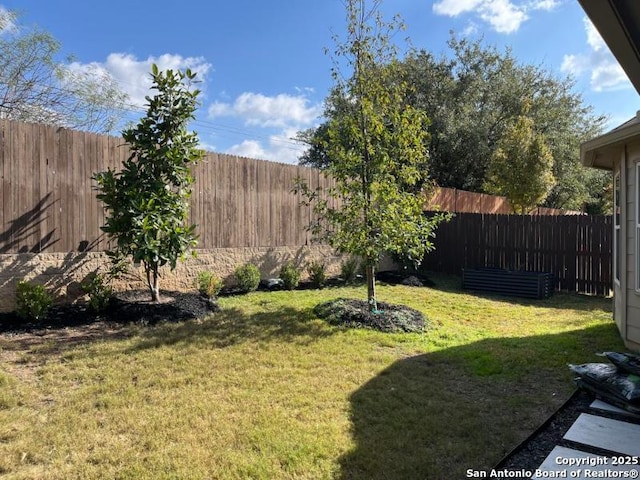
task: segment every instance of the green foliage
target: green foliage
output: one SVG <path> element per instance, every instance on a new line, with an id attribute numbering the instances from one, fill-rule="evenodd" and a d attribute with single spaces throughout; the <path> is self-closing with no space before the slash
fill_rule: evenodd
<path id="1" fill-rule="evenodd" d="M 307 267 L 307 271 L 309 275 L 310 280 L 315 287 L 319 288 L 323 287 L 326 282 L 327 278 L 326 269 L 326 264 L 322 262 L 318 261 L 312 261 Z"/>
<path id="2" fill-rule="evenodd" d="M 81 285 L 83 292 L 89 296 L 89 305 L 92 310 L 97 313 L 103 312 L 109 305 L 113 296 L 113 289 L 110 285 L 108 276 L 98 273 L 94 273 Z"/>
<path id="3" fill-rule="evenodd" d="M 102 228 L 116 243 L 114 258 L 131 257 L 134 262 L 141 262 L 144 267 L 152 300 L 159 300 L 159 268 L 167 264 L 174 269 L 178 260 L 184 257 L 187 250 L 196 245 L 195 225 L 187 225 L 192 184 L 194 180 L 190 171 L 191 166 L 201 159 L 204 152 L 198 148 L 197 133 L 187 131 L 187 123 L 194 118 L 199 91 L 190 88 L 197 75 L 189 70 L 185 72 L 169 70 L 161 73 L 154 64 L 152 68 L 153 89 L 158 91 L 154 97 L 146 97 L 148 104 L 147 113 L 136 126 L 123 131 L 123 137 L 131 148 L 131 155 L 125 162 L 121 171 L 110 170 L 94 175 L 100 193 L 96 197 L 104 203 L 108 214 L 105 224 Z"/>
<path id="4" fill-rule="evenodd" d="M 359 260 L 355 257 L 350 257 L 341 263 L 341 271 L 340 276 L 346 284 L 350 284 L 355 282 L 358 272 L 360 268 L 360 264 Z"/>
<path id="5" fill-rule="evenodd" d="M 18 19 L 15 13 L 0 9 L 0 118 L 62 126 L 104 133 L 112 131 L 118 121 L 122 118 L 128 97 L 108 73 L 96 67 L 80 70 L 70 68 L 56 60 L 60 53 L 60 43 L 47 32 L 16 25 Z"/>
<path id="6" fill-rule="evenodd" d="M 301 277 L 301 273 L 300 269 L 296 267 L 292 261 L 288 261 L 283 264 L 280 270 L 279 274 L 279 278 L 284 281 L 284 288 L 288 290 L 292 290 L 298 286 Z"/>
<path id="7" fill-rule="evenodd" d="M 425 253 L 433 248 L 432 238 L 434 229 L 442 217 L 425 217 L 422 213 L 425 198 L 412 192 L 421 183 L 426 172 L 425 163 L 428 157 L 428 119 L 425 113 L 408 104 L 405 99 L 412 86 L 393 75 L 397 63 L 395 47 L 388 40 L 404 26 L 396 19 L 388 24 L 383 22 L 377 10 L 378 1 L 368 10 L 364 0 L 350 0 L 346 3 L 347 15 L 347 37 L 344 41 L 336 40 L 333 76 L 335 87 L 327 105 L 327 124 L 322 147 L 330 161 L 327 171 L 335 181 L 335 187 L 322 192 L 312 191 L 304 181 L 298 181 L 295 191 L 301 191 L 308 201 L 313 203 L 318 222 L 310 227 L 313 234 L 327 241 L 340 252 L 361 256 L 365 264 L 370 308 L 376 309 L 374 268 L 383 253 L 390 252 L 401 254 L 417 262 L 421 261 Z M 340 70 L 344 65 L 351 69 L 348 75 Z M 330 115 L 337 110 L 341 115 Z"/>
<path id="8" fill-rule="evenodd" d="M 558 77 L 556 73 L 537 65 L 529 65 L 519 62 L 509 49 L 500 51 L 479 41 L 461 40 L 452 35 L 444 55 L 436 56 L 424 50 L 412 50 L 400 62 L 388 63 L 392 71 L 387 82 L 403 82 L 413 87 L 406 91 L 405 102 L 428 115 L 431 120 L 427 127 L 430 136 L 427 140 L 430 155 L 427 161 L 428 174 L 421 181 L 432 180 L 440 186 L 483 192 L 491 157 L 506 129 L 522 115 L 525 99 L 531 103 L 527 116 L 533 119 L 537 131 L 545 136 L 553 157 L 553 174 L 557 182 L 548 195 L 545 206 L 578 210 L 585 204 L 601 205 L 605 189 L 590 187 L 595 183 L 612 182 L 609 175 L 580 165 L 579 144 L 601 133 L 606 120 L 604 116 L 596 115 L 593 108 L 585 103 L 581 95 L 575 92 L 575 81 L 569 77 Z M 333 118 L 349 114 L 349 104 L 341 92 L 334 89 L 326 100 L 325 122 L 316 129 L 302 132 L 297 137 L 310 147 L 300 159 L 301 163 L 326 169 L 331 162 L 326 146 L 329 141 L 328 124 Z"/>
<path id="9" fill-rule="evenodd" d="M 197 288 L 201 295 L 211 298 L 216 297 L 224 286 L 224 282 L 217 276 L 213 272 L 207 271 L 200 271 L 197 276 L 196 281 Z"/>
<path id="10" fill-rule="evenodd" d="M 516 213 L 525 214 L 529 212 L 545 199 L 555 182 L 552 172 L 553 158 L 550 150 L 545 141 L 545 137 L 535 131 L 532 119 L 524 115 L 519 117 L 514 124 L 506 129 L 492 156 L 487 177 L 487 189 L 492 192 L 506 197 Z"/>
<path id="11" fill-rule="evenodd" d="M 236 281 L 241 290 L 245 292 L 249 292 L 257 290 L 260 282 L 260 272 L 257 266 L 249 263 L 237 268 L 235 272 Z"/>
<path id="12" fill-rule="evenodd" d="M 27 320 L 39 320 L 45 317 L 53 302 L 53 298 L 43 285 L 36 284 L 25 281 L 19 281 L 16 286 L 16 294 L 17 312 L 20 317 Z"/>

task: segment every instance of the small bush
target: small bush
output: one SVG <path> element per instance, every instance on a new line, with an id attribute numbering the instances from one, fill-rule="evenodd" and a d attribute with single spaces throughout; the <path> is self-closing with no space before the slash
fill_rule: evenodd
<path id="1" fill-rule="evenodd" d="M 315 261 L 308 265 L 307 270 L 309 274 L 310 280 L 316 288 L 321 288 L 325 283 L 327 278 L 326 273 L 326 266 L 323 262 Z"/>
<path id="2" fill-rule="evenodd" d="M 223 281 L 212 272 L 206 271 L 202 271 L 197 274 L 196 282 L 197 288 L 201 295 L 211 298 L 216 297 L 219 293 L 224 285 Z"/>
<path id="3" fill-rule="evenodd" d="M 359 267 L 359 262 L 357 258 L 352 257 L 344 261 L 341 265 L 341 277 L 346 284 L 354 283 L 356 279 L 358 273 Z"/>
<path id="4" fill-rule="evenodd" d="M 287 261 L 281 268 L 279 275 L 279 278 L 283 280 L 284 284 L 284 288 L 288 290 L 292 290 L 298 286 L 300 281 L 301 273 L 300 269 L 297 268 L 292 261 Z"/>
<path id="5" fill-rule="evenodd" d="M 43 318 L 51 306 L 54 298 L 47 291 L 44 286 L 30 283 L 26 281 L 21 281 L 17 283 L 16 290 L 17 313 L 21 317 L 28 320 L 39 320 Z"/>
<path id="6" fill-rule="evenodd" d="M 236 269 L 235 274 L 236 279 L 238 284 L 242 291 L 247 292 L 255 291 L 257 289 L 260 282 L 260 274 L 259 270 L 255 265 L 251 264 L 247 264 Z"/>
<path id="7" fill-rule="evenodd" d="M 89 296 L 89 305 L 92 310 L 97 313 L 103 312 L 110 304 L 113 294 L 113 289 L 109 284 L 107 279 L 104 275 L 96 273 L 91 276 L 88 281 L 82 283 L 81 285 L 83 292 Z"/>

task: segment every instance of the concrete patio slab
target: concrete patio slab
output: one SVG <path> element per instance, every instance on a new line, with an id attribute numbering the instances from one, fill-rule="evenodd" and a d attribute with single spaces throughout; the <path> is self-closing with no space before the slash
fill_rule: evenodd
<path id="1" fill-rule="evenodd" d="M 629 455 L 640 456 L 640 425 L 607 418 L 589 414 L 582 413 L 566 433 L 564 439 L 604 449 L 622 454 Z"/>
<path id="2" fill-rule="evenodd" d="M 640 419 L 640 415 L 635 414 L 621 408 L 612 405 L 600 400 L 596 400 L 589 406 L 594 409 L 607 411 L 620 414 L 626 415 L 632 418 L 636 418 Z"/>

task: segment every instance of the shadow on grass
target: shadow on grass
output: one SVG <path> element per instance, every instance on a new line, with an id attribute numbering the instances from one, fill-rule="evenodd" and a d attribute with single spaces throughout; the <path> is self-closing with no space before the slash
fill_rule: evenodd
<path id="1" fill-rule="evenodd" d="M 529 435 L 569 397 L 574 388 L 566 362 L 579 363 L 599 360 L 592 354 L 603 350 L 623 348 L 615 327 L 611 324 L 554 335 L 504 339 L 496 338 L 399 360 L 363 385 L 350 396 L 352 431 L 355 448 L 340 459 L 341 479 L 393 479 L 426 478 L 430 479 L 467 478 L 466 469 L 488 470 Z"/>
<path id="2" fill-rule="evenodd" d="M 428 276 L 432 283 L 432 289 L 453 294 L 472 296 L 493 301 L 499 301 L 513 305 L 563 309 L 571 309 L 579 311 L 587 311 L 600 310 L 611 311 L 612 307 L 612 299 L 604 297 L 575 293 L 559 292 L 555 292 L 551 297 L 539 300 L 509 296 L 471 290 L 463 290 L 461 277 L 451 275 L 436 273 L 429 273 Z"/>
<path id="3" fill-rule="evenodd" d="M 207 345 L 217 348 L 223 348 L 246 342 L 259 342 L 282 341 L 301 345 L 305 345 L 336 333 L 334 329 L 315 317 L 311 308 L 299 309 L 288 307 L 280 307 L 274 310 L 247 315 L 239 309 L 231 308 L 213 314 L 201 321 L 190 321 L 177 324 L 161 324 L 153 328 L 145 329 L 140 332 L 140 340 L 128 351 L 133 352 L 168 345 Z"/>
<path id="4" fill-rule="evenodd" d="M 30 361 L 41 360 L 52 355 L 60 355 L 74 348 L 88 346 L 94 343 L 131 339 L 133 344 L 128 344 L 124 351 L 129 353 L 171 345 L 188 346 L 192 345 L 222 348 L 246 342 L 260 342 L 283 341 L 295 344 L 306 345 L 333 334 L 337 331 L 315 317 L 311 308 L 307 309 L 297 309 L 289 307 L 278 307 L 271 310 L 248 315 L 239 309 L 231 308 L 196 319 L 174 321 L 170 320 L 160 321 L 156 324 L 144 324 L 125 322 L 102 321 L 75 326 L 71 328 L 60 328 L 41 330 L 34 332 L 18 332 L 0 339 L 0 349 L 10 352 L 19 352 L 28 353 Z"/>

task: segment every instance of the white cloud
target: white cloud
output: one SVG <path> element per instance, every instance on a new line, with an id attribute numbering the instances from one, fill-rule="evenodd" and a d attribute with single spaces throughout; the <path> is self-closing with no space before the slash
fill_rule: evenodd
<path id="1" fill-rule="evenodd" d="M 69 67 L 73 69 L 83 71 L 93 70 L 98 73 L 109 73 L 130 97 L 130 102 L 137 106 L 146 105 L 145 96 L 150 94 L 151 79 L 150 75 L 151 65 L 155 63 L 160 70 L 177 69 L 183 70 L 188 68 L 197 73 L 196 80 L 202 81 L 199 88 L 205 85 L 207 74 L 212 66 L 201 57 L 184 57 L 173 54 L 164 54 L 157 57 L 150 56 L 146 59 L 138 60 L 134 55 L 121 53 L 111 53 L 104 62 L 95 62 L 88 64 L 82 64 L 74 61 Z"/>
<path id="2" fill-rule="evenodd" d="M 255 140 L 246 140 L 241 143 L 233 146 L 228 149 L 226 153 L 249 158 L 260 159 L 268 159 L 266 151 L 264 150 L 259 142 Z"/>
<path id="3" fill-rule="evenodd" d="M 530 5 L 531 10 L 537 10 L 552 11 L 560 5 L 560 0 L 534 0 Z"/>
<path id="4" fill-rule="evenodd" d="M 441 0 L 438 2 L 434 3 L 433 8 L 434 13 L 441 15 L 451 16 L 454 17 L 464 13 L 470 12 L 478 9 L 485 0 Z"/>
<path id="5" fill-rule="evenodd" d="M 592 89 L 598 92 L 622 89 L 632 87 L 624 71 L 610 52 L 604 41 L 597 30 L 588 18 L 584 17 L 584 25 L 587 38 L 587 44 L 590 49 L 588 53 L 565 55 L 561 66 L 561 72 L 570 74 L 575 77 L 579 77 L 590 71 L 590 84 Z"/>
<path id="6" fill-rule="evenodd" d="M 515 5 L 508 0 L 491 0 L 493 1 L 484 2 L 479 12 L 480 18 L 491 25 L 497 33 L 513 33 L 519 29 L 521 24 L 529 18 L 524 9 Z"/>
<path id="7" fill-rule="evenodd" d="M 221 117 L 233 117 L 241 120 L 245 127 L 264 129 L 265 133 L 255 134 L 259 139 L 246 140 L 227 149 L 226 153 L 254 158 L 258 158 L 286 163 L 297 163 L 299 157 L 307 147 L 293 140 L 298 131 L 308 128 L 315 124 L 322 113 L 322 104 L 313 104 L 306 94 L 314 92 L 309 89 L 295 88 L 299 95 L 281 94 L 273 96 L 267 96 L 259 93 L 247 92 L 241 94 L 234 100 L 230 102 L 215 102 L 208 107 L 208 115 L 211 120 Z"/>
<path id="8" fill-rule="evenodd" d="M 535 0 L 517 3 L 511 0 L 439 0 L 432 5 L 434 14 L 456 17 L 465 14 L 471 14 L 487 23 L 495 32 L 508 34 L 516 32 L 524 22 L 530 18 L 528 12 L 536 10 L 551 11 L 561 4 L 559 0 Z"/>
<path id="9" fill-rule="evenodd" d="M 209 107 L 208 112 L 210 118 L 229 116 L 242 118 L 246 125 L 253 126 L 282 128 L 293 125 L 301 127 L 310 125 L 321 113 L 321 105 L 310 105 L 309 99 L 303 95 L 294 96 L 286 94 L 281 94 L 269 97 L 259 93 L 245 92 L 240 95 L 231 103 L 216 102 Z"/>
<path id="10" fill-rule="evenodd" d="M 468 36 L 475 35 L 479 30 L 477 23 L 473 22 L 469 22 L 469 23 L 462 32 L 463 37 L 464 36 Z"/>
<path id="11" fill-rule="evenodd" d="M 227 149 L 226 153 L 245 157 L 269 160 L 284 163 L 297 164 L 300 156 L 307 147 L 293 140 L 297 132 L 296 128 L 288 128 L 276 134 L 270 135 L 265 145 L 257 140 L 246 140 Z"/>

